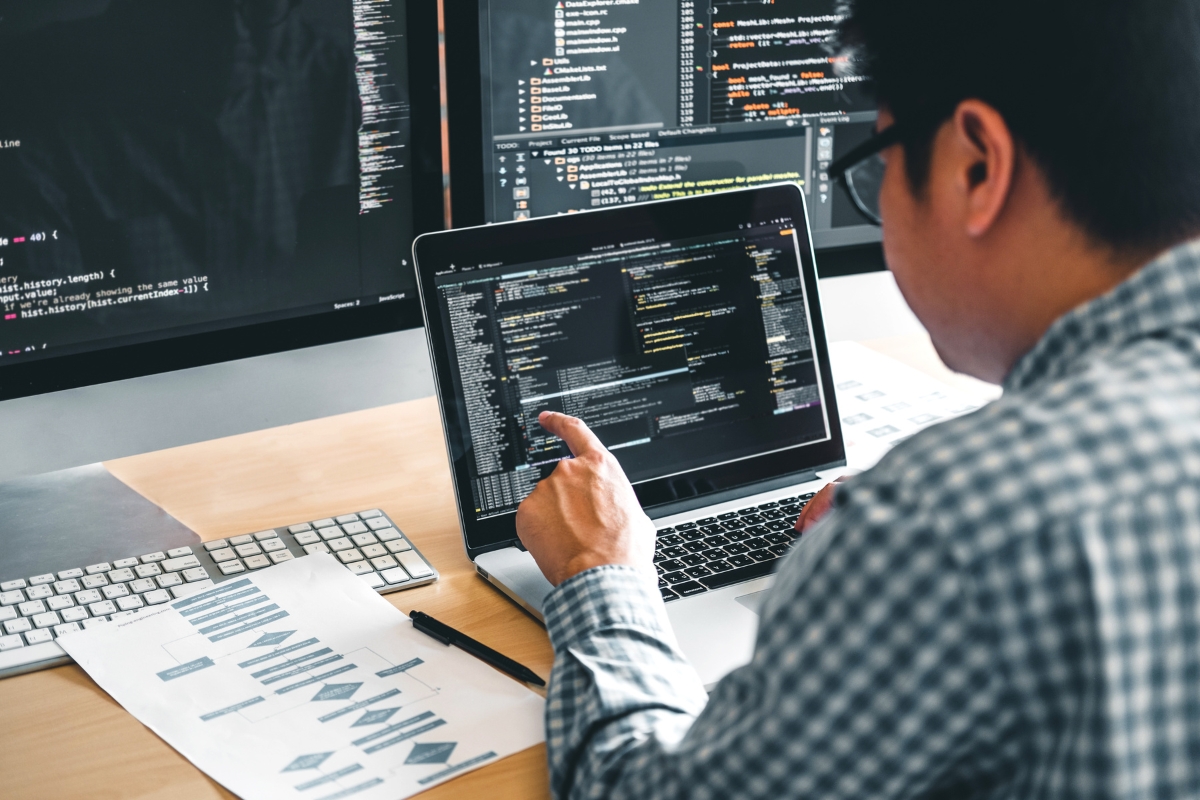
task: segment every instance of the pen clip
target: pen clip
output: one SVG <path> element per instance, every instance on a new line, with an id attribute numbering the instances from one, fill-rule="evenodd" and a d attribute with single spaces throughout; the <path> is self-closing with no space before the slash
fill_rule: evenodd
<path id="1" fill-rule="evenodd" d="M 414 628 L 447 646 L 451 646 L 451 638 L 441 633 L 433 626 L 428 625 L 427 620 L 433 621 L 429 617 L 421 612 L 413 611 L 410 615 Z"/>

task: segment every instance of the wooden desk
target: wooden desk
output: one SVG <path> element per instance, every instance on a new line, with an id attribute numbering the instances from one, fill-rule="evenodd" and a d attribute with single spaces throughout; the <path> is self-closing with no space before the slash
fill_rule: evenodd
<path id="1" fill-rule="evenodd" d="M 476 576 L 463 550 L 435 400 L 425 399 L 122 459 L 106 464 L 112 473 L 208 540 L 371 507 L 382 507 L 440 570 L 441 580 L 431 585 L 384 596 L 404 611 L 418 606 L 548 676 L 552 661 L 551 647 L 541 626 Z M 0 793 L 6 798 L 228 798 L 232 797 L 124 711 L 74 665 L 0 680 Z M 549 796 L 544 747 L 539 746 L 462 776 L 420 795 L 424 799 L 459 797 L 532 800 Z M 988 396 L 995 391 L 950 377 L 923 336 L 871 342 L 871 346 L 935 376 Z"/>

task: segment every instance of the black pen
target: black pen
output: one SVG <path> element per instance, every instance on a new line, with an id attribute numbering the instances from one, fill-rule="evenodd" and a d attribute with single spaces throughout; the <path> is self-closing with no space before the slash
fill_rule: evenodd
<path id="1" fill-rule="evenodd" d="M 545 686 L 545 681 L 530 669 L 422 612 L 412 610 L 409 615 L 416 629 L 447 645 L 453 645 L 518 679 L 539 686 Z"/>

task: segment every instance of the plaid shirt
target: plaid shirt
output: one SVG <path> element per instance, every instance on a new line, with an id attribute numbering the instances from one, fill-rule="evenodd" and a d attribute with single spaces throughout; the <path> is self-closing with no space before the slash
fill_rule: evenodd
<path id="1" fill-rule="evenodd" d="M 546 714 L 552 786 L 557 797 L 650 800 L 673 798 L 1179 798 L 1200 796 L 1200 241 L 1165 254 L 1109 293 L 1061 317 L 1009 374 L 1003 398 L 976 413 L 926 430 L 894 449 L 873 469 L 839 488 L 835 511 L 797 543 L 764 601 L 753 661 L 723 679 L 709 697 L 676 647 L 654 583 L 630 568 L 602 567 L 579 574 L 555 589 L 546 605 L 546 620 L 556 655 Z"/>

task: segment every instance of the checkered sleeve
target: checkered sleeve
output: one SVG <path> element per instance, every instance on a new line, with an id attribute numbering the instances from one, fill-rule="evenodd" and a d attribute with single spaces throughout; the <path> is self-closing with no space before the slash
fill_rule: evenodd
<path id="1" fill-rule="evenodd" d="M 1001 709 L 995 634 L 986 629 L 967 575 L 926 512 L 896 501 L 891 487 L 865 486 L 846 494 L 838 510 L 793 549 L 764 605 L 753 661 L 725 678 L 706 701 L 697 678 L 674 646 L 655 587 L 632 570 L 612 567 L 587 571 L 562 584 L 548 600 L 546 619 L 556 654 L 547 709 L 548 747 L 555 797 L 654 800 L 659 798 L 898 797 L 969 795 L 996 765 L 979 760 L 1013 719 Z"/>

